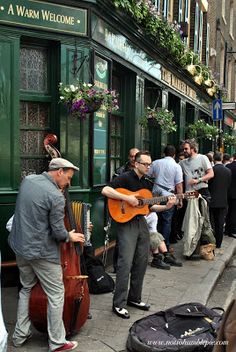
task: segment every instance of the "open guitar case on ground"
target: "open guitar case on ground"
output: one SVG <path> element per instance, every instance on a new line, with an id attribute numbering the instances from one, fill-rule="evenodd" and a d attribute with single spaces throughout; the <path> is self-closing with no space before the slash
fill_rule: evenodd
<path id="1" fill-rule="evenodd" d="M 209 352 L 213 350 L 216 339 L 217 330 L 221 322 L 223 309 L 219 308 L 214 308 L 210 309 L 200 303 L 188 303 L 184 304 L 178 305 L 164 311 L 160 311 L 154 314 L 150 315 L 135 322 L 130 328 L 127 343 L 127 351 L 140 352 Z M 221 313 L 216 311 L 221 309 Z"/>

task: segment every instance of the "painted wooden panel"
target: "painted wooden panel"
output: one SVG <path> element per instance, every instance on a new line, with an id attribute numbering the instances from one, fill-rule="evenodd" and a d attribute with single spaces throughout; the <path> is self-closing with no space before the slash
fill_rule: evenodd
<path id="1" fill-rule="evenodd" d="M 14 188 L 17 175 L 18 174 L 13 171 L 18 169 L 18 162 L 15 163 L 17 152 L 15 147 L 18 143 L 17 123 L 19 110 L 18 95 L 18 70 L 17 72 L 18 64 L 18 60 L 19 42 L 17 38 L 16 39 L 5 36 L 0 36 L 0 139 L 1 143 L 0 148 L 0 167 L 1 171 L 0 176 L 0 189 L 5 190 L 10 190 Z"/>

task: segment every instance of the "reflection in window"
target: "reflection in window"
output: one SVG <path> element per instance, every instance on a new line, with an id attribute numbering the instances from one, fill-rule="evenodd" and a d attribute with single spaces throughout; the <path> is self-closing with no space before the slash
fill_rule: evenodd
<path id="1" fill-rule="evenodd" d="M 20 109 L 20 148 L 21 177 L 34 173 L 40 173 L 47 169 L 48 162 L 46 158 L 46 153 L 43 142 L 45 137 L 49 130 L 50 122 L 50 103 L 42 102 L 42 95 L 49 100 L 48 93 L 48 48 L 22 47 L 20 51 L 20 76 L 21 80 L 20 85 L 21 92 Z M 29 97 L 31 97 L 29 102 Z"/>
<path id="2" fill-rule="evenodd" d="M 115 170 L 119 167 L 121 166 L 122 155 L 121 155 L 122 135 L 121 131 L 122 129 L 122 121 L 123 121 L 122 117 L 112 115 L 110 121 L 110 144 L 111 164 L 111 175 L 113 175 Z"/>
<path id="3" fill-rule="evenodd" d="M 31 126 L 35 128 L 48 126 L 49 122 L 49 105 L 44 103 L 42 103 L 26 102 L 22 101 L 20 105 L 20 122 L 23 127 L 23 125 L 28 126 L 26 125 Z"/>
<path id="4" fill-rule="evenodd" d="M 47 50 L 44 48 L 21 48 L 20 53 L 20 89 L 23 90 L 28 91 L 47 92 L 48 89 L 47 84 Z"/>

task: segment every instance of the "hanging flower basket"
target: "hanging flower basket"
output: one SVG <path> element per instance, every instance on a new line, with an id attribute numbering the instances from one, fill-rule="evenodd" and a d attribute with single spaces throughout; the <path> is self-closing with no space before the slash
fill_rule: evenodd
<path id="1" fill-rule="evenodd" d="M 205 121 L 200 119 L 196 122 L 192 124 L 189 124 L 187 128 L 187 137 L 190 138 L 200 139 L 203 138 L 207 139 L 212 140 L 218 136 L 219 132 L 217 127 L 209 124 Z"/>
<path id="2" fill-rule="evenodd" d="M 64 85 L 60 82 L 59 88 L 60 98 L 60 102 L 64 104 L 67 108 L 71 115 L 81 118 L 85 118 L 86 114 L 93 113 L 102 108 L 110 112 L 119 108 L 118 104 L 117 93 L 113 90 L 104 90 L 95 88 L 92 84 L 88 83 L 78 83 L 78 85 Z"/>
<path id="3" fill-rule="evenodd" d="M 67 104 L 70 105 L 70 112 L 75 115 L 79 113 L 80 114 L 93 113 L 100 109 L 101 106 L 103 101 L 102 99 L 91 100 L 85 99 L 84 98 L 75 101 L 72 103 Z"/>
<path id="4" fill-rule="evenodd" d="M 147 107 L 144 112 L 144 114 L 140 117 L 139 122 L 139 123 L 142 127 L 146 128 L 148 125 L 153 127 L 155 126 L 159 126 L 163 132 L 168 134 L 169 133 L 174 132 L 178 129 L 177 128 L 175 121 L 173 120 L 174 116 L 173 112 L 166 109 L 160 108 L 153 108 Z"/>

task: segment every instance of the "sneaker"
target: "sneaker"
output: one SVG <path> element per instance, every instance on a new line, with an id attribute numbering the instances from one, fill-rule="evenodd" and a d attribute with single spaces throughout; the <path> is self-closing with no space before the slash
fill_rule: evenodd
<path id="1" fill-rule="evenodd" d="M 141 310 L 148 311 L 150 309 L 150 305 L 141 301 L 140 302 L 130 301 L 131 300 L 127 301 L 127 305 L 137 308 Z"/>
<path id="2" fill-rule="evenodd" d="M 124 308 L 121 308 L 113 306 L 113 311 L 117 316 L 122 318 L 125 319 L 129 319 L 130 317 L 128 310 Z"/>
<path id="3" fill-rule="evenodd" d="M 67 341 L 65 344 L 58 348 L 52 351 L 54 352 L 65 351 L 69 351 L 73 350 L 78 346 L 78 342 L 74 341 Z"/>
<path id="4" fill-rule="evenodd" d="M 177 261 L 177 260 L 174 256 L 173 254 L 169 253 L 168 252 L 165 256 L 164 261 L 167 264 L 172 265 L 170 266 L 182 267 L 183 264 L 182 263 Z"/>

